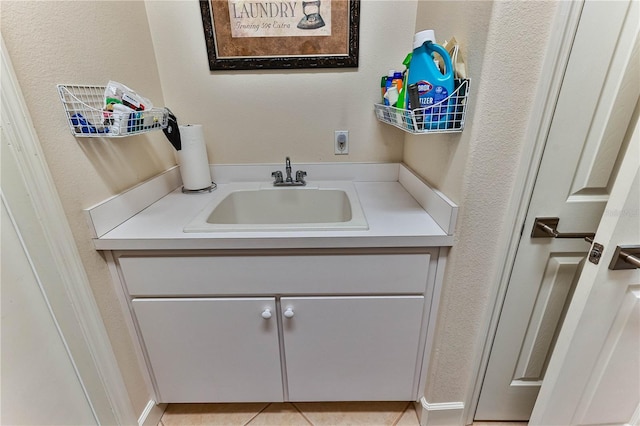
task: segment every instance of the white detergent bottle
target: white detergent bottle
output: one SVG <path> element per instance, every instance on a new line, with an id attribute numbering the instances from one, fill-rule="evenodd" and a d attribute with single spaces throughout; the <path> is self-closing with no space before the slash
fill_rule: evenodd
<path id="1" fill-rule="evenodd" d="M 451 95 L 454 89 L 454 74 L 451 59 L 447 51 L 441 46 L 435 43 L 435 35 L 433 30 L 425 30 L 415 34 L 413 48 L 414 48 L 409 68 L 409 74 L 407 84 L 410 89 L 413 84 L 417 85 L 420 106 L 408 104 L 409 109 L 415 110 L 416 115 L 420 115 L 418 120 L 424 130 L 446 129 L 453 118 L 453 107 L 447 98 Z M 443 59 L 445 67 L 445 74 L 441 72 L 434 60 L 434 52 L 438 53 Z"/>

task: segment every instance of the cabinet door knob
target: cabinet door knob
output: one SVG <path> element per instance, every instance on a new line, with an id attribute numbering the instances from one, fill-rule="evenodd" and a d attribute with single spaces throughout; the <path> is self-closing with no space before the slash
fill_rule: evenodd
<path id="1" fill-rule="evenodd" d="M 265 308 L 261 315 L 263 319 L 270 319 L 272 316 L 272 314 L 269 308 Z"/>
<path id="2" fill-rule="evenodd" d="M 286 318 L 292 318 L 294 316 L 294 312 L 292 308 L 293 307 L 287 307 L 283 314 Z"/>

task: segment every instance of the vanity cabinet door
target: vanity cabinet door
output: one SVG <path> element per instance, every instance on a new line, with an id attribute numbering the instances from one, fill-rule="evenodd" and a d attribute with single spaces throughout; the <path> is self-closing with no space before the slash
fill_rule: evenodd
<path id="1" fill-rule="evenodd" d="M 314 297 L 296 298 L 282 297 L 281 304 L 283 322 L 285 357 L 290 401 L 413 400 L 417 399 L 418 361 L 422 354 L 419 348 L 424 301 L 424 296 L 374 297 Z"/>
<path id="2" fill-rule="evenodd" d="M 132 303 L 157 389 L 158 402 L 267 402 L 283 401 L 283 392 L 275 298 L 173 298 L 162 299 L 148 298 L 144 299 L 134 299 Z"/>

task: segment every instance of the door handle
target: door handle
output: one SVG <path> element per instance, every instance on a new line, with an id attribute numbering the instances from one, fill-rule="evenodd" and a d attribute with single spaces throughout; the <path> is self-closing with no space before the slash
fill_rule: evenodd
<path id="1" fill-rule="evenodd" d="M 640 245 L 630 245 L 620 246 L 619 244 L 616 248 L 614 255 L 608 269 L 614 270 L 629 269 L 633 269 L 640 268 Z"/>
<path id="2" fill-rule="evenodd" d="M 531 234 L 531 238 L 558 238 L 569 239 L 576 238 L 583 239 L 591 244 L 596 233 L 564 233 L 557 230 L 559 222 L 559 218 L 555 217 L 545 217 L 543 218 L 535 218 L 534 225 Z M 640 245 L 627 245 L 623 246 L 617 246 L 610 264 L 609 269 L 613 270 L 630 269 L 640 268 Z M 596 250 L 597 258 L 601 255 L 603 247 Z M 593 262 L 597 264 L 599 259 L 594 259 Z"/>
<path id="3" fill-rule="evenodd" d="M 567 233 L 559 232 L 557 229 L 560 219 L 556 217 L 544 217 L 542 218 L 535 218 L 534 225 L 531 234 L 531 238 L 549 238 L 574 239 L 576 238 L 583 239 L 592 244 L 595 233 Z"/>

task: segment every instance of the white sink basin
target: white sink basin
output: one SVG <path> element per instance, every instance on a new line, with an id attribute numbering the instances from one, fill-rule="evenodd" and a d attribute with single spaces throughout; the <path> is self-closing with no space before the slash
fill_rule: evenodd
<path id="1" fill-rule="evenodd" d="M 352 182 L 339 182 L 315 182 L 303 187 L 274 187 L 269 184 L 251 183 L 230 184 L 218 190 L 214 201 L 204 209 L 184 228 L 184 232 L 255 231 L 350 230 L 367 230 L 368 226 Z"/>

